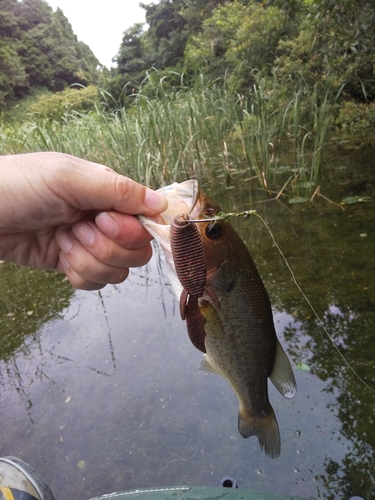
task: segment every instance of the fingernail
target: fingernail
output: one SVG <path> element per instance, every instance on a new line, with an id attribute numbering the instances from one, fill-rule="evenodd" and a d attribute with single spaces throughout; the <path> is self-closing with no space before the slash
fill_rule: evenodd
<path id="1" fill-rule="evenodd" d="M 95 220 L 96 223 L 100 230 L 106 234 L 107 235 L 113 237 L 117 236 L 117 235 L 119 231 L 119 225 L 115 219 L 107 213 L 105 212 L 101 212 L 103 213 L 98 214 Z"/>
<path id="2" fill-rule="evenodd" d="M 167 201 L 164 196 L 150 189 L 146 189 L 146 192 L 144 201 L 146 206 L 151 209 L 155 211 L 160 213 L 166 210 L 166 209 L 168 205 Z"/>
<path id="3" fill-rule="evenodd" d="M 83 222 L 78 222 L 73 226 L 72 231 L 73 233 L 77 238 L 80 242 L 87 246 L 90 246 L 94 244 L 95 238 L 95 232 L 94 230 L 89 223 Z"/>
<path id="4" fill-rule="evenodd" d="M 72 237 L 68 232 L 64 231 L 64 232 L 57 233 L 56 237 L 59 245 L 61 249 L 64 253 L 69 253 L 73 247 L 74 241 Z"/>

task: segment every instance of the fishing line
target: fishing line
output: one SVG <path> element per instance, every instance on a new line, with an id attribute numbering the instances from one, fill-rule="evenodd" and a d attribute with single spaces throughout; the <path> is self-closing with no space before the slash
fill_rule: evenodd
<path id="1" fill-rule="evenodd" d="M 296 277 L 287 260 L 276 240 L 272 232 L 267 223 L 257 212 L 252 213 L 257 216 L 262 222 L 265 226 L 270 235 L 273 242 L 285 263 L 292 277 L 294 283 L 298 289 L 316 317 L 320 325 L 328 337 L 337 352 L 346 365 L 352 372 L 359 381 L 373 393 L 375 394 L 375 390 L 366 382 L 362 378 L 356 371 L 352 366 L 346 359 L 337 346 L 334 341 L 314 307 L 301 287 L 297 281 Z"/>
<path id="2" fill-rule="evenodd" d="M 219 212 L 216 217 L 196 220 L 192 220 L 189 222 L 201 222 L 227 220 L 234 216 L 237 217 L 247 217 L 251 215 L 257 216 L 263 223 L 271 237 L 272 241 L 282 258 L 291 276 L 294 283 L 317 319 L 319 324 L 327 336 L 337 352 L 345 364 L 359 381 L 375 395 L 375 390 L 366 382 L 361 377 L 346 359 L 337 346 L 324 324 L 322 320 L 309 299 L 299 284 L 292 269 L 274 236 L 269 226 L 263 217 L 258 214 L 254 209 L 236 213 L 229 213 Z"/>

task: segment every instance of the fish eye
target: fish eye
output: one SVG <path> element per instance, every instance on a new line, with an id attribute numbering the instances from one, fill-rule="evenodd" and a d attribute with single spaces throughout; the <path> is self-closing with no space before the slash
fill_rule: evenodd
<path id="1" fill-rule="evenodd" d="M 218 223 L 211 223 L 206 227 L 205 232 L 206 235 L 209 239 L 214 240 L 219 239 L 222 234 L 222 226 Z"/>

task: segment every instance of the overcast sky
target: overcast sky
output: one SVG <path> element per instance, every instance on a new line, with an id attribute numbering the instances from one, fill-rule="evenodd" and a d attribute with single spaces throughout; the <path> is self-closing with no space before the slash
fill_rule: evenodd
<path id="1" fill-rule="evenodd" d="M 117 53 L 121 43 L 123 32 L 132 25 L 137 22 L 144 22 L 144 9 L 139 7 L 139 0 L 107 0 L 103 1 L 87 0 L 46 0 L 55 11 L 57 6 L 62 10 L 72 26 L 74 32 L 77 36 L 79 40 L 87 44 L 92 50 L 101 63 L 108 67 L 115 65 L 110 61 Z M 146 4 L 153 2 L 150 0 L 141 0 Z M 153 1 L 158 4 L 158 0 Z"/>

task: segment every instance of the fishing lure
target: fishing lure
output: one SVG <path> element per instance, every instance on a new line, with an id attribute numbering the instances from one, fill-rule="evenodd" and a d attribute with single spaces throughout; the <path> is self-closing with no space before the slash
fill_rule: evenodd
<path id="1" fill-rule="evenodd" d="M 199 232 L 195 224 L 190 222 L 188 214 L 179 214 L 172 219 L 170 232 L 172 253 L 178 279 L 183 287 L 180 302 L 180 307 L 181 319 L 185 319 L 187 302 L 190 296 L 201 297 L 205 286 L 207 271 L 204 250 Z"/>
<path id="2" fill-rule="evenodd" d="M 220 309 L 220 304 L 213 290 L 206 286 L 207 269 L 203 243 L 199 232 L 195 223 L 190 220 L 188 214 L 181 213 L 174 217 L 171 222 L 170 229 L 170 237 L 172 254 L 177 276 L 183 288 L 180 298 L 180 310 L 181 318 L 186 321 L 189 337 L 194 346 L 202 352 L 206 352 L 204 341 L 206 334 L 204 328 L 206 321 L 199 308 L 199 304 L 198 299 L 202 297 L 205 291 L 208 295 L 216 308 Z"/>

